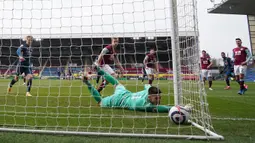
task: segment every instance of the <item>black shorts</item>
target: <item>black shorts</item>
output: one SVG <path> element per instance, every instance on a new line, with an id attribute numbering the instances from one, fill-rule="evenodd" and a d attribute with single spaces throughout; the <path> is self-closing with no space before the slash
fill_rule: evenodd
<path id="1" fill-rule="evenodd" d="M 18 75 L 18 76 L 24 73 L 25 75 L 32 74 L 32 70 L 30 66 L 18 65 L 17 64 L 16 71 L 16 75 Z"/>

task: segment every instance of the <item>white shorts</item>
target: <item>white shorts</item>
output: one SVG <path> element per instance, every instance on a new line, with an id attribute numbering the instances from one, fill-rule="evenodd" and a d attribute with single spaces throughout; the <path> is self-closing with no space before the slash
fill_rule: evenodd
<path id="1" fill-rule="evenodd" d="M 245 75 L 246 74 L 247 66 L 245 65 L 234 65 L 234 74 L 237 75 L 244 74 Z"/>
<path id="2" fill-rule="evenodd" d="M 203 69 L 202 70 L 202 78 L 205 78 L 212 77 L 212 75 L 211 70 Z"/>
<path id="3" fill-rule="evenodd" d="M 102 65 L 102 69 L 107 73 L 111 75 L 116 73 L 114 71 L 108 64 L 104 64 L 106 65 Z"/>
<path id="4" fill-rule="evenodd" d="M 155 73 L 155 70 L 152 68 L 145 68 L 146 73 L 147 75 L 151 75 Z"/>

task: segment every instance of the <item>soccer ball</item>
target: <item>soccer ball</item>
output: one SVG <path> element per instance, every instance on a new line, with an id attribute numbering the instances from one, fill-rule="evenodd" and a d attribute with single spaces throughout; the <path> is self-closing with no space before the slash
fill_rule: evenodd
<path id="1" fill-rule="evenodd" d="M 190 110 L 186 109 L 185 107 L 179 106 L 173 106 L 170 110 L 168 115 L 171 121 L 176 124 L 184 124 L 188 122 L 190 115 Z"/>

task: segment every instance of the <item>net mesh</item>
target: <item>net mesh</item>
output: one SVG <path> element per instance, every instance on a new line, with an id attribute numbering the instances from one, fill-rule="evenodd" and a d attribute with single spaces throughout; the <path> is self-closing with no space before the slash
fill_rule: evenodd
<path id="1" fill-rule="evenodd" d="M 1 0 L 0 5 L 1 40 L 0 65 L 1 76 L 0 89 L 0 121 L 1 127 L 29 129 L 40 129 L 60 131 L 123 133 L 160 134 L 189 135 L 205 135 L 201 131 L 190 125 L 173 125 L 165 113 L 152 113 L 131 111 L 122 109 L 105 109 L 98 107 L 96 103 L 80 79 L 83 70 L 91 66 L 103 48 L 111 43 L 111 37 L 119 37 L 118 57 L 126 72 L 124 76 L 119 78 L 120 82 L 130 91 L 135 92 L 142 90 L 144 86 L 141 81 L 143 62 L 145 55 L 151 47 L 156 48 L 159 68 L 159 73 L 152 84 L 160 87 L 163 92 L 161 105 L 174 105 L 172 74 L 171 28 L 170 1 L 166 0 L 159 1 L 153 0 L 85 0 L 73 0 L 17 1 Z M 194 0 L 180 0 L 178 4 L 179 41 L 181 60 L 181 70 L 178 74 L 182 74 L 182 94 L 183 104 L 192 104 L 194 109 L 191 115 L 191 120 L 208 129 L 213 130 L 208 109 L 203 85 L 200 81 L 198 36 L 196 13 L 196 4 Z M 31 93 L 33 97 L 25 97 L 26 87 L 21 79 L 14 85 L 11 93 L 6 94 L 6 88 L 14 74 L 17 61 L 16 49 L 25 42 L 21 39 L 27 35 L 32 35 L 36 40 L 32 44 L 33 82 Z M 113 94 L 113 87 L 109 84 L 102 92 L 103 97 Z M 99 86 L 93 79 L 93 86 Z M 144 84 L 148 82 L 146 77 Z M 112 65 L 114 69 L 117 65 Z"/>

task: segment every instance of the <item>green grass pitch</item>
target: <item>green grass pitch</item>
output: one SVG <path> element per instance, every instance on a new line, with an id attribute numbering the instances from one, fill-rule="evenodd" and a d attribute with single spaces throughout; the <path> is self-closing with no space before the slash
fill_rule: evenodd
<path id="1" fill-rule="evenodd" d="M 189 133 L 198 134 L 202 132 L 190 126 L 183 126 L 178 130 L 177 126 L 170 123 L 165 114 L 147 113 L 136 112 L 118 109 L 103 109 L 99 108 L 93 98 L 90 97 L 86 87 L 82 85 L 81 81 L 77 80 L 72 81 L 64 80 L 34 80 L 33 83 L 32 93 L 33 97 L 25 97 L 26 88 L 21 81 L 14 85 L 12 93 L 7 95 L 6 90 L 9 80 L 0 79 L 0 124 L 10 127 L 14 125 L 19 128 L 62 130 L 85 131 L 120 132 L 143 133 L 156 133 L 191 134 Z M 213 125 L 217 133 L 224 136 L 225 140 L 219 142 L 242 143 L 250 143 L 255 142 L 255 83 L 248 83 L 249 89 L 244 96 L 237 95 L 238 85 L 232 81 L 232 89 L 228 91 L 224 90 L 225 83 L 222 81 L 217 81 L 213 83 L 214 91 L 207 91 L 207 99 L 209 103 L 209 108 Z M 95 143 L 106 142 L 169 142 L 173 143 L 194 142 L 205 142 L 203 141 L 195 141 L 156 139 L 130 138 L 100 137 L 47 135 L 29 134 L 0 132 L 0 142 L 8 143 L 19 142 L 19 143 L 32 142 L 59 142 L 63 143 L 68 142 L 97 142 Z M 165 81 L 159 81 L 160 87 L 164 93 L 169 93 L 170 96 L 163 96 L 162 104 L 170 103 L 173 104 L 173 97 L 172 83 Z M 140 81 L 121 81 L 122 83 L 127 84 L 126 88 L 132 91 L 142 90 L 143 86 Z M 113 91 L 111 86 L 107 86 L 107 89 L 103 91 L 103 95 L 110 95 Z M 153 116 L 161 116 L 158 118 L 153 118 Z M 129 118 L 123 118 L 124 115 Z M 142 116 L 147 118 L 138 118 Z"/>

